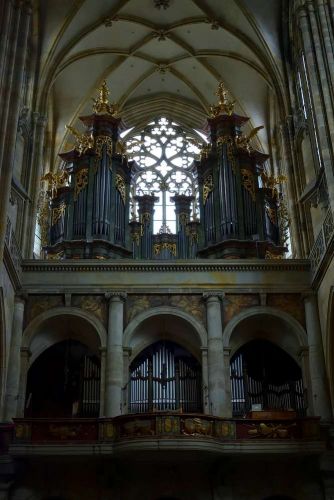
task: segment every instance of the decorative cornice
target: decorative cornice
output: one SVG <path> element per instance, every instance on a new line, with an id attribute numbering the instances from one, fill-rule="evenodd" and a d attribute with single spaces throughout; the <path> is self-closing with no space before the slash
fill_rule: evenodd
<path id="1" fill-rule="evenodd" d="M 23 272 L 164 272 L 254 272 L 267 271 L 276 272 L 287 271 L 306 272 L 310 270 L 310 262 L 307 260 L 296 260 L 290 259 L 277 261 L 253 260 L 218 261 L 212 260 L 202 261 L 176 262 L 167 262 L 123 260 L 102 261 L 90 260 L 84 260 L 54 261 L 54 262 L 43 260 L 38 261 L 34 260 L 25 260 L 22 264 L 22 268 Z"/>
<path id="2" fill-rule="evenodd" d="M 115 299 L 125 300 L 127 297 L 127 293 L 123 291 L 111 291 L 104 294 L 106 299 L 111 301 Z"/>

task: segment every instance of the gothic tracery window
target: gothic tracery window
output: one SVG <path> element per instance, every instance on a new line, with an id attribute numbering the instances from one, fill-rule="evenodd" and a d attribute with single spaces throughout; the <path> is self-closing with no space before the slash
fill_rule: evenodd
<path id="1" fill-rule="evenodd" d="M 192 216 L 196 217 L 198 213 L 198 195 L 196 174 L 192 166 L 194 159 L 198 157 L 200 150 L 200 138 L 196 132 L 192 135 L 177 124 L 164 117 L 160 117 L 149 123 L 144 129 L 127 140 L 127 148 L 137 165 L 131 189 L 132 209 L 132 216 L 138 215 L 135 196 L 147 194 L 153 194 L 160 199 L 155 203 L 154 233 L 158 233 L 161 228 L 168 228 L 171 232 L 176 233 L 176 223 L 174 205 L 171 199 L 176 194 L 182 194 L 195 197 L 192 203 Z"/>

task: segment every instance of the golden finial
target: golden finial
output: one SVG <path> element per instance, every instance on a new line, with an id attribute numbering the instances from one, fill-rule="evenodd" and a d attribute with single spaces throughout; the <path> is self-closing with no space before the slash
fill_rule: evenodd
<path id="1" fill-rule="evenodd" d="M 93 99 L 94 104 L 93 105 L 93 109 L 95 113 L 106 113 L 111 115 L 116 116 L 118 112 L 117 107 L 115 103 L 109 103 L 109 97 L 110 92 L 107 85 L 106 80 L 103 80 L 102 84 L 98 90 L 98 97 Z"/>
<path id="2" fill-rule="evenodd" d="M 219 84 L 216 94 L 218 96 L 219 100 L 217 105 L 210 106 L 211 117 L 216 117 L 221 114 L 225 114 L 232 115 L 234 109 L 235 101 L 230 100 L 229 96 L 229 92 L 225 86 L 222 80 Z"/>

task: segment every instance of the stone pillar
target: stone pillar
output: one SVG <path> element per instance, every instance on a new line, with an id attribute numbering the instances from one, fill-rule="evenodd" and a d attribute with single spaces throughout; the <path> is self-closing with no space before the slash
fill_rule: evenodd
<path id="1" fill-rule="evenodd" d="M 28 372 L 30 364 L 30 359 L 31 353 L 28 348 L 21 348 L 20 365 L 21 370 L 20 371 L 20 375 L 19 388 L 17 406 L 17 417 L 23 417 L 25 409 L 25 403 L 26 389 Z"/>
<path id="2" fill-rule="evenodd" d="M 302 40 L 305 58 L 307 66 L 310 89 L 309 89 L 312 96 L 312 103 L 309 104 L 313 107 L 318 133 L 317 137 L 326 177 L 330 205 L 333 213 L 334 211 L 334 179 L 332 165 L 332 144 L 330 140 L 331 130 L 328 126 L 331 121 L 333 116 L 332 107 L 329 96 L 329 87 L 330 83 L 326 76 L 320 45 L 319 34 L 317 29 L 313 3 L 309 2 L 297 11 L 298 19 Z M 321 81 L 321 86 L 318 85 Z"/>
<path id="3" fill-rule="evenodd" d="M 207 320 L 208 342 L 208 377 L 209 399 L 209 413 L 215 416 L 225 417 L 227 413 L 227 408 L 225 379 L 224 356 L 222 330 L 222 324 L 221 299 L 225 294 L 217 292 L 208 292 L 203 295 L 207 302 Z"/>
<path id="4" fill-rule="evenodd" d="M 309 293 L 304 298 L 305 316 L 309 350 L 309 361 L 310 375 L 312 387 L 308 399 L 312 399 L 315 416 L 319 416 L 323 419 L 332 419 L 332 414 L 329 393 L 327 376 L 326 372 L 323 348 L 317 301 L 315 294 Z"/>
<path id="5" fill-rule="evenodd" d="M 36 220 L 40 190 L 40 179 L 43 172 L 43 151 L 45 132 L 47 121 L 46 117 L 38 112 L 34 112 L 32 116 L 33 120 L 32 150 L 31 161 L 32 165 L 28 191 L 32 199 L 31 205 L 26 205 L 26 209 L 24 213 L 24 225 L 27 229 L 23 236 L 22 244 L 23 254 L 31 258 L 33 253 L 33 247 L 35 235 Z"/>
<path id="6" fill-rule="evenodd" d="M 25 303 L 24 298 L 16 296 L 14 306 L 12 328 L 8 365 L 5 403 L 5 416 L 4 414 L 5 421 L 9 421 L 13 418 L 17 416 L 17 410 L 19 389 L 20 371 L 20 352 L 23 328 L 24 312 Z"/>
<path id="7" fill-rule="evenodd" d="M 128 347 L 124 347 L 123 350 L 123 376 L 122 399 L 122 414 L 127 414 L 128 412 L 128 406 L 129 400 L 128 402 L 129 394 L 129 360 L 132 350 L 132 349 Z"/>
<path id="8" fill-rule="evenodd" d="M 28 2 L 16 3 L 16 7 L 19 11 L 17 15 L 19 20 L 16 44 L 15 58 L 11 60 L 9 68 L 13 68 L 13 75 L 10 84 L 10 94 L 8 102 L 6 102 L 8 119 L 4 121 L 6 127 L 5 140 L 0 158 L 1 170 L 1 176 L 0 180 L 2 193 L 6 193 L 0 199 L 0 261 L 2 259 L 6 228 L 9 197 L 11 187 L 13 166 L 20 108 L 22 104 L 21 99 L 22 86 L 26 59 L 30 18 L 32 11 L 31 6 Z"/>
<path id="9" fill-rule="evenodd" d="M 99 417 L 103 417 L 105 413 L 105 388 L 106 366 L 106 348 L 101 346 L 100 351 L 100 360 L 101 358 L 100 365 L 100 408 Z"/>
<path id="10" fill-rule="evenodd" d="M 302 347 L 299 353 L 299 358 L 302 371 L 302 377 L 304 390 L 306 390 L 306 399 L 305 403 L 307 404 L 307 415 L 312 416 L 315 414 L 313 406 L 313 398 L 311 397 L 312 391 L 312 384 L 310 372 L 309 353 L 309 348 L 306 346 Z"/>
<path id="11" fill-rule="evenodd" d="M 207 347 L 203 347 L 201 348 L 202 356 L 202 392 L 203 406 L 203 410 L 204 414 L 209 414 L 210 412 L 209 397 L 209 389 L 208 384 L 209 386 L 208 377 L 208 351 Z"/>
<path id="12" fill-rule="evenodd" d="M 113 292 L 106 295 L 109 300 L 109 312 L 108 329 L 107 350 L 106 369 L 105 416 L 109 417 L 113 417 L 121 414 L 122 404 L 123 370 L 123 317 L 124 311 L 123 302 L 127 294 L 120 292 Z"/>

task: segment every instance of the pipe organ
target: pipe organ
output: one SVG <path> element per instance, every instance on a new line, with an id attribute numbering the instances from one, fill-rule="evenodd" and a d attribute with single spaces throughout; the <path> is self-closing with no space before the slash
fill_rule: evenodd
<path id="1" fill-rule="evenodd" d="M 288 235 L 288 216 L 279 187 L 285 177 L 269 175 L 264 165 L 269 156 L 254 149 L 251 143 L 261 126 L 245 135 L 242 129 L 250 118 L 234 114 L 234 106 L 224 85 L 220 83 L 218 91 L 219 103 L 211 108 L 211 117 L 207 120 L 208 143 L 202 146 L 178 125 L 165 118 L 158 119 L 148 125 L 139 137 L 121 141 L 120 136 L 122 123 L 115 105 L 108 101 L 109 90 L 104 82 L 94 103 L 94 113 L 80 118 L 86 129 L 82 134 L 72 127 L 68 127 L 76 142 L 74 149 L 60 155 L 64 162 L 58 172 L 46 174 L 42 179 L 46 186 L 42 193 L 38 220 L 41 226 L 42 244 L 46 257 L 50 259 L 87 258 L 107 259 L 112 258 L 127 258 L 164 260 L 204 258 L 279 258 L 283 256 Z M 166 199 L 173 204 L 175 231 L 169 229 Z M 155 220 L 162 222 L 159 231 L 155 227 Z"/>
<path id="2" fill-rule="evenodd" d="M 166 410 L 178 410 L 186 412 L 201 412 L 202 404 L 201 370 L 199 365 L 193 357 L 182 348 L 170 342 L 159 342 L 145 350 L 132 364 L 130 368 L 129 387 L 129 413 L 136 413 Z"/>

